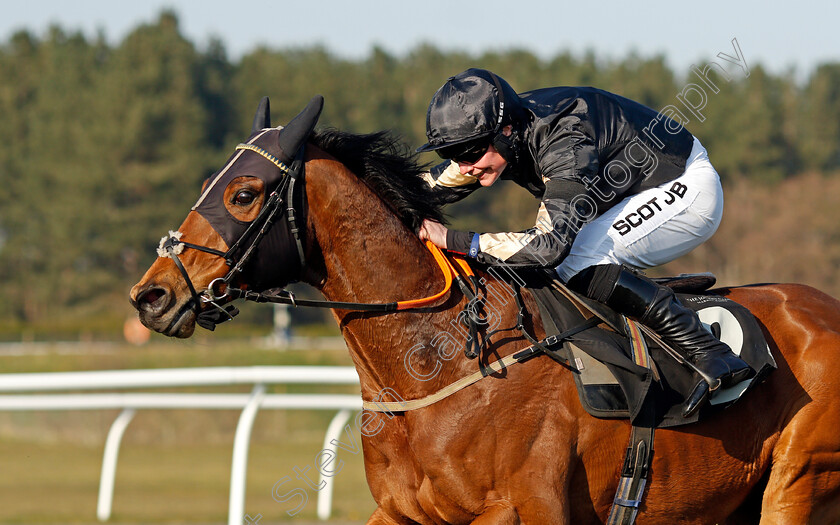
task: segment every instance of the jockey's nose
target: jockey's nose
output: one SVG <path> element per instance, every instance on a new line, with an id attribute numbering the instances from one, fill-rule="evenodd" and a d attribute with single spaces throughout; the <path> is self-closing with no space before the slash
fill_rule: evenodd
<path id="1" fill-rule="evenodd" d="M 458 163 L 459 168 L 461 175 L 470 174 L 474 168 L 473 164 L 462 163 Z"/>

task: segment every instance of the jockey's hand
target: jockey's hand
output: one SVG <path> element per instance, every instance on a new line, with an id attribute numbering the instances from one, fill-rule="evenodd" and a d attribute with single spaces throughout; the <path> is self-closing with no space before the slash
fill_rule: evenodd
<path id="1" fill-rule="evenodd" d="M 438 222 L 426 219 L 424 219 L 423 223 L 418 233 L 420 239 L 430 241 L 441 249 L 446 249 L 447 229 L 446 227 Z"/>

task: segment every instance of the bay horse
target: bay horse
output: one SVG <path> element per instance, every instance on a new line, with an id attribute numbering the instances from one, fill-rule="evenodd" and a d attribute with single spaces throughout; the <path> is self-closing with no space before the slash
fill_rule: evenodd
<path id="1" fill-rule="evenodd" d="M 315 101 L 285 128 L 270 128 L 267 102 L 258 111 L 252 136 L 205 187 L 202 196 L 178 230 L 162 241 L 160 255 L 129 295 L 144 325 L 170 336 L 189 337 L 202 313 L 222 311 L 226 289 L 260 290 L 298 280 L 315 287 L 329 301 L 372 303 L 436 296 L 444 286 L 444 272 L 415 233 L 423 218 L 441 219 L 440 205 L 425 188 L 416 159 L 390 134 L 355 135 L 327 129 L 309 137 L 320 109 Z M 367 524 L 603 524 L 609 513 L 631 427 L 627 421 L 595 419 L 582 409 L 571 373 L 543 356 L 496 373 L 428 407 L 381 416 L 379 433 L 362 433 L 366 476 L 377 507 Z M 779 368 L 744 400 L 696 424 L 658 431 L 646 494 L 637 521 L 646 524 L 703 523 L 840 524 L 840 302 L 815 289 L 793 283 L 722 288 L 715 291 L 747 307 L 758 319 Z M 421 399 L 476 371 L 476 362 L 436 348 L 429 342 L 442 333 L 462 335 L 452 326 L 468 300 L 455 286 L 433 305 L 388 312 L 362 312 L 340 307 L 332 309 L 359 375 L 363 400 L 371 401 L 386 390 L 408 400 Z M 246 247 L 238 245 L 231 255 L 231 228 L 255 238 L 261 235 L 245 228 L 259 218 L 280 187 L 288 189 L 286 168 L 296 160 L 297 143 L 305 143 L 305 180 L 300 177 L 288 208 L 282 209 L 250 262 L 231 272 Z M 519 332 L 511 329 L 495 334 L 482 359 L 505 357 L 529 345 Z M 545 335 L 533 297 L 524 289 L 525 306 L 531 315 L 528 327 L 537 338 Z M 504 322 L 515 319 L 518 307 L 511 301 L 494 305 Z M 270 240 L 273 230 L 299 229 L 300 247 L 282 236 Z M 490 273 L 479 271 L 483 291 L 498 283 Z"/>

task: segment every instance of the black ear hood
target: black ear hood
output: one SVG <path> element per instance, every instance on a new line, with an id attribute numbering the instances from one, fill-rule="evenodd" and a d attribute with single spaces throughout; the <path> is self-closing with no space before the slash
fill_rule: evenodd
<path id="1" fill-rule="evenodd" d="M 310 101 L 304 110 L 293 119 L 289 123 L 286 127 L 281 130 L 278 140 L 278 146 L 280 150 L 280 160 L 285 163 L 290 163 L 293 159 L 300 146 L 308 139 L 317 123 L 323 108 L 324 98 L 320 95 L 316 95 Z"/>
<path id="2" fill-rule="evenodd" d="M 255 134 L 263 129 L 271 127 L 270 120 L 270 105 L 268 96 L 264 96 L 261 100 L 258 107 L 253 121 L 251 135 Z"/>

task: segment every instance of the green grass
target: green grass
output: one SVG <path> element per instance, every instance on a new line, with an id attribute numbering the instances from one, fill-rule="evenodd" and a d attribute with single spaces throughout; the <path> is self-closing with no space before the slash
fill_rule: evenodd
<path id="1" fill-rule="evenodd" d="M 224 523 L 227 519 L 232 445 L 194 442 L 177 445 L 123 444 L 118 465 L 111 523 Z M 94 523 L 103 447 L 70 443 L 35 443 L 3 439 L 0 443 L 0 459 L 4 473 L 0 481 L 0 523 Z M 317 494 L 295 478 L 293 467 L 306 468 L 320 450 L 320 438 L 305 442 L 279 438 L 276 443 L 256 442 L 251 444 L 245 510 L 250 515 L 262 514 L 264 523 L 284 521 L 314 521 Z M 344 453 L 338 457 L 345 463 L 335 478 L 333 516 L 337 520 L 363 523 L 373 510 L 374 505 L 365 482 L 361 454 Z M 286 475 L 292 479 L 283 486 L 281 494 L 298 487 L 309 493 L 309 501 L 302 511 L 293 517 L 286 514 L 296 503 L 279 503 L 271 498 L 272 486 Z"/>
<path id="2" fill-rule="evenodd" d="M 238 411 L 140 410 L 127 429 L 120 452 L 111 523 L 226 523 L 233 437 L 238 416 Z M 96 523 L 96 503 L 105 436 L 117 411 L 0 412 L 0 523 Z M 351 365 L 346 351 L 276 351 L 257 348 L 253 342 L 204 340 L 190 341 L 157 341 L 142 347 L 113 344 L 96 346 L 87 353 L 83 346 L 39 345 L 34 355 L 0 355 L 0 371 L 7 373 L 56 371 L 211 366 L 292 365 Z M 295 477 L 294 467 L 315 469 L 314 458 L 321 450 L 324 433 L 333 413 L 328 411 L 295 411 L 263 410 L 258 413 L 251 440 L 245 513 L 263 516 L 261 524 L 284 522 L 305 524 L 314 521 L 317 493 Z M 333 517 L 340 523 L 364 523 L 375 508 L 364 478 L 362 455 L 339 451 L 339 459 L 346 462 L 335 479 Z M 294 518 L 286 514 L 295 504 L 275 502 L 270 495 L 276 481 L 289 476 L 281 494 L 298 487 L 309 493 L 309 503 Z M 273 392 L 331 392 L 358 393 L 358 386 L 321 386 L 292 385 L 272 387 Z M 248 392 L 249 385 L 211 390 Z M 170 391 L 212 391 L 197 388 Z"/>

